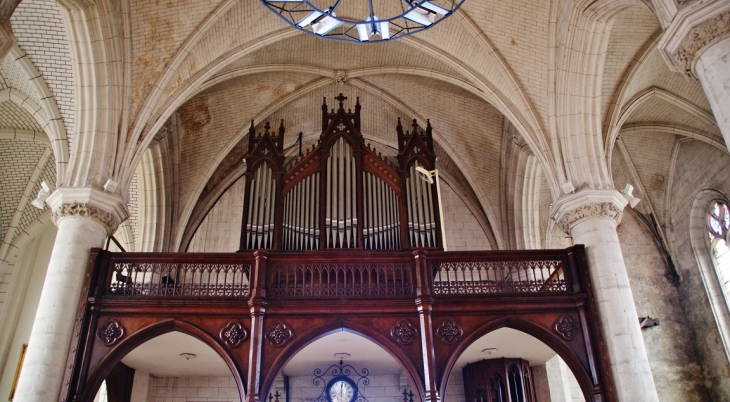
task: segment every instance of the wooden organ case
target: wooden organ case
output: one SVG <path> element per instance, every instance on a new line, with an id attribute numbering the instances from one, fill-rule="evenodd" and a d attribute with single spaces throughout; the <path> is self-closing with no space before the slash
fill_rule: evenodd
<path id="1" fill-rule="evenodd" d="M 417 248 L 438 249 L 442 244 L 436 188 L 420 178 L 416 169 L 420 167 L 429 171 L 435 168 L 431 122 L 422 131 L 414 118 L 411 131 L 404 131 L 399 119 L 397 127 L 398 143 L 397 167 L 364 142 L 360 125 L 360 106 L 358 98 L 354 111 L 344 109 L 343 103 L 347 98 L 340 94 L 336 99 L 339 103 L 338 110 L 329 110 L 325 100 L 322 106 L 322 133 L 317 144 L 305 154 L 285 164 L 283 148 L 285 130 L 282 122 L 277 132 L 271 131 L 267 122 L 262 133 L 256 133 L 252 122 L 249 132 L 249 152 L 246 157 L 247 167 L 240 250 L 270 249 L 288 251 L 347 249 L 378 250 L 393 250 Z"/>
<path id="2" fill-rule="evenodd" d="M 160 335 L 177 330 L 194 337 L 212 348 L 228 364 L 242 402 L 266 401 L 276 377 L 291 358 L 316 339 L 338 331 L 349 331 L 376 343 L 397 360 L 413 387 L 415 400 L 429 402 L 448 401 L 447 383 L 458 359 L 478 338 L 505 326 L 534 336 L 558 353 L 575 374 L 587 400 L 597 402 L 616 401 L 611 380 L 583 246 L 579 245 L 563 250 L 443 251 L 436 188 L 420 178 L 416 169 L 433 171 L 435 159 L 430 123 L 423 130 L 414 122 L 410 131 L 397 124 L 398 154 L 387 159 L 365 144 L 360 130 L 360 104 L 356 102 L 354 111 L 344 109 L 345 97 L 340 94 L 336 112 L 323 103 L 321 139 L 305 155 L 286 161 L 283 124 L 274 131 L 267 123 L 261 133 L 250 130 L 241 237 L 238 253 L 119 253 L 96 249 L 91 251 L 58 402 L 92 402 L 103 381 L 124 378 L 115 374 L 122 358 L 140 345 Z M 505 388 L 509 385 L 509 370 L 503 374 Z"/>

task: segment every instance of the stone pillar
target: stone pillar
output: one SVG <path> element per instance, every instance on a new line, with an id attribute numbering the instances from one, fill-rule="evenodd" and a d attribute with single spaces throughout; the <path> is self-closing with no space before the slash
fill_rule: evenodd
<path id="1" fill-rule="evenodd" d="M 710 104 L 716 120 L 728 147 L 730 150 L 730 2 L 719 0 L 695 2 L 679 11 L 665 31 L 658 45 L 659 50 L 671 70 L 683 73 L 686 77 L 699 79 Z"/>
<path id="2" fill-rule="evenodd" d="M 583 190 L 578 193 L 567 195 L 559 199 L 554 208 L 552 216 L 560 227 L 572 236 L 574 244 L 585 244 L 590 276 L 594 291 L 612 374 L 619 401 L 658 401 L 658 398 L 638 321 L 638 317 L 616 229 L 627 201 L 617 190 Z"/>
<path id="3" fill-rule="evenodd" d="M 58 400 L 64 374 L 81 292 L 88 263 L 89 250 L 93 247 L 101 247 L 109 233 L 113 233 L 121 221 L 128 216 L 120 197 L 89 188 L 59 188 L 46 200 L 52 211 L 52 216 L 58 230 L 29 343 L 15 397 L 16 402 L 45 402 Z"/>

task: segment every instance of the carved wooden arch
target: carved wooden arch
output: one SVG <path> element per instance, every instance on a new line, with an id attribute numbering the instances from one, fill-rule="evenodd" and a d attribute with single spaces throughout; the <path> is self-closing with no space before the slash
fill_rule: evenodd
<path id="1" fill-rule="evenodd" d="M 224 361 L 231 371 L 237 386 L 241 399 L 246 395 L 245 382 L 241 375 L 241 371 L 236 361 L 228 352 L 225 347 L 206 331 L 193 324 L 177 319 L 162 319 L 162 320 L 141 328 L 130 334 L 125 334 L 124 339 L 120 340 L 118 344 L 112 348 L 95 363 L 90 363 L 86 384 L 79 401 L 89 402 L 93 401 L 99 388 L 106 377 L 110 374 L 112 370 L 125 356 L 144 343 L 158 336 L 173 332 L 180 332 L 193 337 L 214 350 Z M 125 322 L 124 317 L 118 317 L 118 322 Z"/>
<path id="2" fill-rule="evenodd" d="M 443 374 L 439 388 L 440 395 L 444 397 L 449 377 L 457 360 L 469 346 L 482 337 L 501 328 L 509 328 L 520 331 L 534 337 L 555 351 L 565 362 L 575 376 L 587 401 L 594 401 L 594 384 L 591 378 L 591 362 L 585 362 L 589 367 L 584 366 L 580 359 L 567 343 L 577 341 L 580 336 L 590 336 L 580 329 L 578 334 L 571 340 L 567 342 L 554 333 L 552 324 L 547 328 L 534 322 L 518 316 L 504 316 L 489 321 L 473 330 L 454 346 L 452 353 L 447 361 L 443 370 Z M 556 321 L 563 317 L 573 315 L 566 312 L 554 312 Z M 585 347 L 585 341 L 580 346 Z M 593 362 L 594 366 L 600 362 Z"/>
<path id="3" fill-rule="evenodd" d="M 268 373 L 263 379 L 261 388 L 264 392 L 260 395 L 268 395 L 271 386 L 278 375 L 292 358 L 312 343 L 317 340 L 343 330 L 362 337 L 367 340 L 372 342 L 387 352 L 402 368 L 415 388 L 417 400 L 423 400 L 425 392 L 422 372 L 412 363 L 412 357 L 407 355 L 400 346 L 387 337 L 367 326 L 350 320 L 338 320 L 319 327 L 304 337 L 298 336 L 296 340 L 283 349 L 270 368 L 261 371 Z"/>

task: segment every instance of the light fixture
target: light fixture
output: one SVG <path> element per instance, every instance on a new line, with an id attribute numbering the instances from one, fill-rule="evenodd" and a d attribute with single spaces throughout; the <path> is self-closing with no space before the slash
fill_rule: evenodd
<path id="1" fill-rule="evenodd" d="M 283 19 L 294 28 L 322 38 L 363 43 L 371 43 L 400 38 L 429 28 L 455 13 L 465 0 L 381 0 L 381 4 L 368 0 L 332 0 L 334 4 L 326 8 L 320 8 L 323 1 L 316 2 L 318 6 L 314 5 L 315 0 L 260 0 L 266 7 Z M 376 10 L 380 13 L 387 12 L 391 14 L 386 18 L 376 18 Z M 339 10 L 344 17 L 338 17 L 334 12 Z"/>
<path id="2" fill-rule="evenodd" d="M 188 361 L 197 357 L 197 355 L 192 353 L 186 352 L 182 353 L 181 353 L 178 355 Z"/>
<path id="3" fill-rule="evenodd" d="M 347 358 L 351 357 L 351 354 L 344 352 L 338 352 L 340 353 L 335 353 L 334 356 L 337 360 L 343 360 Z"/>
<path id="4" fill-rule="evenodd" d="M 37 197 L 30 203 L 35 207 L 41 210 L 45 208 L 45 201 L 49 194 L 50 195 L 51 190 L 49 186 L 46 181 L 41 181 L 41 188 L 38 193 Z"/>
<path id="5" fill-rule="evenodd" d="M 421 178 L 426 181 L 430 184 L 434 184 L 434 176 L 435 178 L 438 200 L 440 222 L 442 238 L 442 244 L 444 251 L 448 251 L 447 246 L 444 223 L 444 217 L 442 203 L 438 170 L 436 169 L 430 171 L 426 169 L 421 166 L 416 166 L 416 170 L 420 175 Z"/>
<path id="6" fill-rule="evenodd" d="M 495 354 L 498 350 L 497 348 L 490 347 L 482 350 L 481 352 L 487 355 L 491 355 Z"/>

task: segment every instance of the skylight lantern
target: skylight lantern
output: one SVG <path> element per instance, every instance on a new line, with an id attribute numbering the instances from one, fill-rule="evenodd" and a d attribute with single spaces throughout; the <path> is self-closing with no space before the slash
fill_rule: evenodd
<path id="1" fill-rule="evenodd" d="M 360 43 L 375 43 L 401 38 L 428 29 L 455 13 L 465 0 L 325 0 L 260 0 L 262 4 L 296 29 L 321 38 Z M 376 10 L 380 11 L 377 15 L 390 14 L 385 18 L 376 18 Z M 331 6 L 324 8 L 320 7 L 330 1 L 335 2 Z"/>

